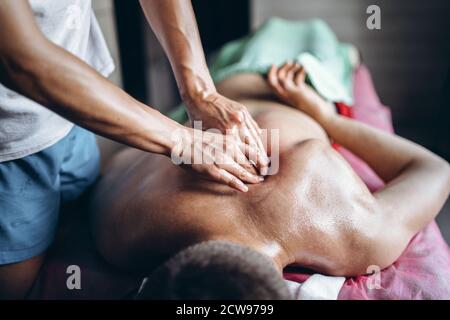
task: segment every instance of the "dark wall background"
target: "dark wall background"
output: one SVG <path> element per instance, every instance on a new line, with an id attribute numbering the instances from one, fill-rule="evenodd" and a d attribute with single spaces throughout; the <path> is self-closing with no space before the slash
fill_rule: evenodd
<path id="1" fill-rule="evenodd" d="M 173 75 L 168 61 L 158 41 L 146 22 L 139 5 L 138 1 L 131 1 L 115 0 L 116 17 L 121 56 L 122 76 L 125 90 L 140 100 L 144 101 L 153 106 L 157 106 L 161 111 L 166 112 L 178 104 L 180 100 Z M 250 29 L 250 5 L 248 0 L 192 0 L 205 53 L 207 55 L 213 52 L 229 41 L 247 34 Z"/>
<path id="2" fill-rule="evenodd" d="M 132 1 L 114 0 L 116 27 L 120 52 L 122 81 L 124 89 L 135 98 L 141 101 L 148 101 L 148 95 L 147 88 L 148 84 L 148 78 L 145 72 L 147 64 L 144 39 L 145 39 L 143 24 L 144 17 L 138 1 Z"/>
<path id="3" fill-rule="evenodd" d="M 450 161 L 450 69 L 447 74 L 446 82 L 443 87 L 440 108 L 436 114 L 435 119 L 438 129 L 435 131 L 433 139 L 434 143 L 432 145 L 434 151 Z"/>
<path id="4" fill-rule="evenodd" d="M 250 4 L 248 0 L 194 0 L 193 5 L 197 20 L 204 49 L 207 55 L 218 49 L 224 44 L 230 41 L 246 35 L 250 30 Z"/>

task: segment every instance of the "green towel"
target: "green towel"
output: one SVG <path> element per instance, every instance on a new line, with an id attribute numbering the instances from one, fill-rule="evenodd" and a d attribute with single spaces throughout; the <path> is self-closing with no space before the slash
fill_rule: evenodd
<path id="1" fill-rule="evenodd" d="M 220 49 L 216 58 L 210 66 L 210 71 L 214 81 L 219 82 L 233 75 L 240 73 L 255 73 L 266 74 L 272 64 L 280 65 L 289 60 L 297 61 L 304 66 L 308 74 L 307 81 L 326 99 L 330 101 L 340 101 L 351 105 L 353 101 L 352 88 L 353 84 L 352 77 L 354 69 L 350 59 L 354 47 L 349 44 L 340 43 L 331 29 L 324 21 L 317 19 L 305 21 L 290 21 L 277 18 L 271 18 L 253 33 L 243 38 L 230 42 Z M 186 120 L 186 116 L 181 118 L 179 108 L 175 113 L 177 117 L 175 120 Z"/>

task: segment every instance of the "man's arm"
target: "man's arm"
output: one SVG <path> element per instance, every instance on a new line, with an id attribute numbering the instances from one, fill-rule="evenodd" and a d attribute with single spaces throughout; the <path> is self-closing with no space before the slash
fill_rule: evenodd
<path id="1" fill-rule="evenodd" d="M 331 111 L 330 105 L 326 102 L 308 86 L 304 82 L 305 73 L 300 66 L 291 64 L 281 68 L 273 67 L 269 74 L 269 83 L 280 98 L 287 100 L 290 104 L 305 112 L 317 121 L 334 141 L 346 148 L 362 159 L 387 183 L 385 187 L 374 194 L 381 209 L 387 216 L 392 217 L 389 222 L 406 228 L 406 232 L 411 236 L 427 225 L 436 216 L 448 197 L 450 190 L 450 168 L 447 162 L 419 145 L 397 136 L 387 133 L 353 120 L 338 115 Z"/>
<path id="2" fill-rule="evenodd" d="M 68 119 L 99 134 L 145 151 L 169 155 L 179 141 L 174 140 L 173 132 L 182 131 L 188 138 L 184 140 L 183 149 L 194 149 L 210 159 L 215 150 L 220 155 L 223 144 L 218 143 L 207 150 L 196 143 L 198 135 L 193 134 L 194 130 L 181 126 L 155 110 L 137 101 L 102 76 L 81 60 L 67 51 L 49 41 L 41 32 L 35 22 L 31 8 L 26 0 L 1 0 L 0 5 L 0 81 L 12 89 L 37 102 Z M 239 190 L 246 191 L 242 181 L 253 183 L 259 182 L 259 178 L 252 175 L 232 158 L 227 165 L 209 162 L 189 166 L 194 170 L 203 174 L 216 181 L 227 184 Z"/>
<path id="3" fill-rule="evenodd" d="M 447 162 L 419 145 L 395 135 L 390 134 L 356 121 L 337 115 L 332 117 L 319 120 L 321 124 L 333 140 L 346 148 L 362 159 L 387 183 L 385 187 L 374 194 L 380 206 L 391 214 L 394 220 L 407 225 L 408 229 L 414 234 L 426 226 L 438 213 L 448 197 L 450 190 L 450 168 Z"/>
<path id="4" fill-rule="evenodd" d="M 252 159 L 263 174 L 267 171 L 268 159 L 261 141 L 260 129 L 246 108 L 237 102 L 228 99 L 217 93 L 215 86 L 211 78 L 205 59 L 191 0 L 139 0 L 149 23 L 163 47 L 169 59 L 176 78 L 180 93 L 187 107 L 191 121 L 202 120 L 203 129 L 217 129 L 224 133 L 229 130 L 245 143 L 254 146 L 258 152 Z"/>

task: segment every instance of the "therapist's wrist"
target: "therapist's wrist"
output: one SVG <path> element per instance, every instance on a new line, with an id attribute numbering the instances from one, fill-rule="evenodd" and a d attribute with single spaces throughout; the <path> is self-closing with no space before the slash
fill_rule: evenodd
<path id="1" fill-rule="evenodd" d="M 182 132 L 185 127 L 164 115 L 156 109 L 146 107 L 144 113 L 136 125 L 137 126 L 141 125 L 144 129 L 143 134 L 144 145 L 142 149 L 149 152 L 170 156 L 172 150 L 177 143 L 176 138 L 177 132 Z"/>
<path id="2" fill-rule="evenodd" d="M 163 144 L 163 150 L 162 154 L 170 157 L 174 149 L 180 143 L 180 139 L 185 136 L 188 128 L 170 119 L 169 118 L 169 122 L 165 126 L 165 128 L 161 137 Z"/>
<path id="3" fill-rule="evenodd" d="M 218 93 L 213 82 L 209 75 L 207 76 L 190 75 L 186 75 L 180 87 L 180 94 L 183 101 L 190 110 L 194 109 L 205 100 L 212 95 Z"/>

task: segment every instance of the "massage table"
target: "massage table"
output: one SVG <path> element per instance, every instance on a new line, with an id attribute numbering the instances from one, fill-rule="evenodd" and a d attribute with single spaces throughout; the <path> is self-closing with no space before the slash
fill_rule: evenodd
<path id="1" fill-rule="evenodd" d="M 72 208 L 62 213 L 60 229 L 55 243 L 49 251 L 38 277 L 27 299 L 131 299 L 138 290 L 144 275 L 128 274 L 113 267 L 103 260 L 96 250 L 90 234 L 88 213 L 82 204 L 80 208 Z M 378 273 L 370 276 L 360 276 L 346 279 L 339 292 L 337 299 L 450 299 L 450 249 L 442 237 L 437 225 L 434 221 L 413 238 L 404 252 L 394 264 Z M 362 64 L 354 73 L 354 95 L 353 118 L 388 132 L 393 132 L 390 110 L 380 102 L 373 85 L 368 69 Z M 383 182 L 366 164 L 346 150 L 338 148 L 339 152 L 346 158 L 372 192 L 383 186 Z M 79 266 L 81 271 L 81 289 L 69 290 L 66 283 L 71 273 L 67 273 L 68 267 L 72 265 Z M 289 269 L 284 273 L 285 279 L 301 283 L 307 281 L 312 275 L 306 272 Z"/>

